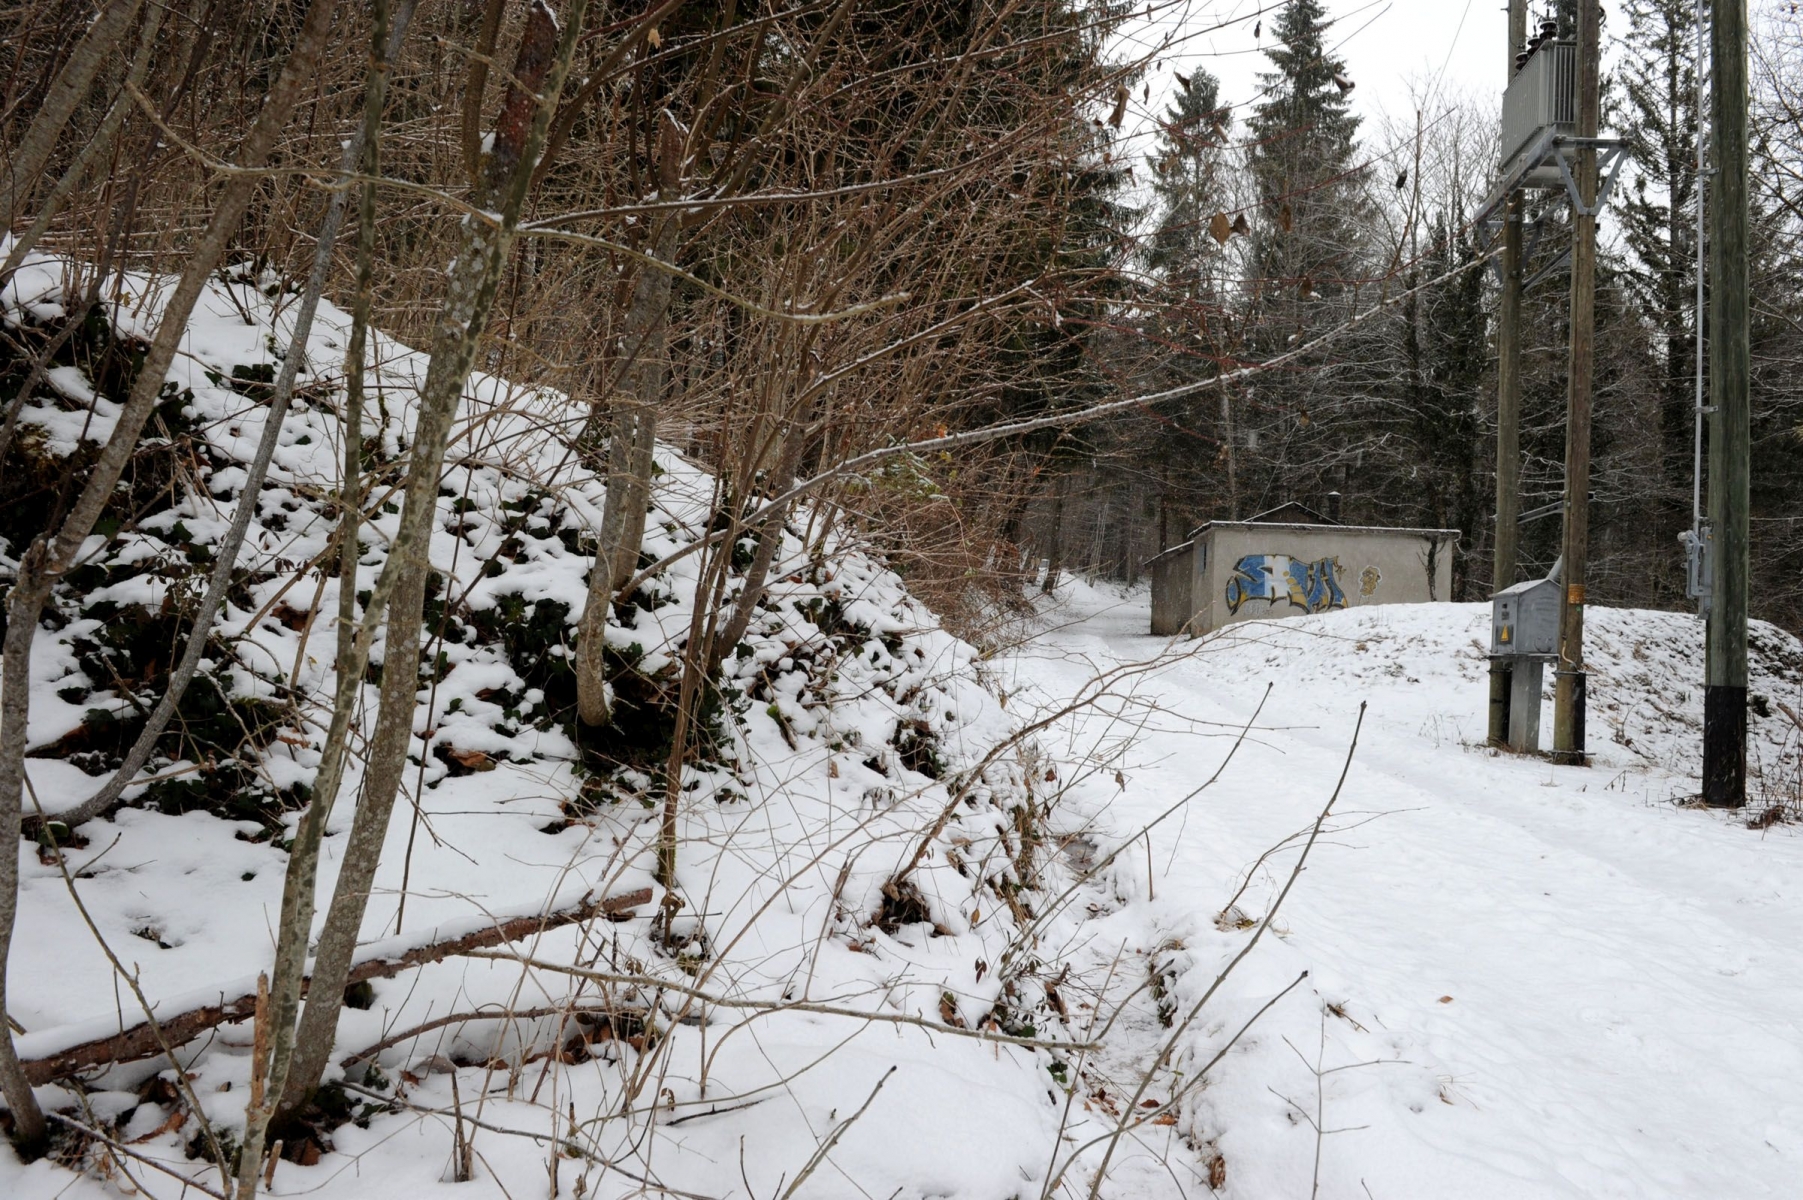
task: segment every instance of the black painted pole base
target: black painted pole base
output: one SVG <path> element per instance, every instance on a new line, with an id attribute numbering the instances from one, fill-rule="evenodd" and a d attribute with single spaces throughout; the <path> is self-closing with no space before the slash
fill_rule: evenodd
<path id="1" fill-rule="evenodd" d="M 1501 747 L 1507 745 L 1510 723 L 1510 695 L 1513 670 L 1506 660 L 1492 657 L 1490 664 L 1488 727 L 1487 741 L 1490 746 Z"/>
<path id="2" fill-rule="evenodd" d="M 1705 804 L 1711 807 L 1740 808 L 1746 803 L 1747 689 L 1743 686 L 1711 685 L 1705 689 L 1703 784 L 1702 796 Z"/>

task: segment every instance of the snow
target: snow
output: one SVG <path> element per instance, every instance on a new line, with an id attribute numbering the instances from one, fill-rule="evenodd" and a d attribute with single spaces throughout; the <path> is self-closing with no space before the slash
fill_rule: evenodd
<path id="1" fill-rule="evenodd" d="M 1361 609 L 1248 626 L 1176 647 L 1146 636 L 1146 595 L 1074 583 L 1002 671 L 1013 697 L 1053 704 L 1111 665 L 1165 657 L 1134 685 L 1139 727 L 1119 789 L 1110 778 L 1084 785 L 1117 841 L 1126 839 L 1212 772 L 1271 684 L 1261 718 L 1221 780 L 1152 835 L 1155 901 L 1145 901 L 1144 856 L 1123 855 L 1121 892 L 1139 897 L 1091 928 L 1096 943 L 1178 965 L 1177 1008 L 1191 1004 L 1252 933 L 1214 921 L 1257 857 L 1316 819 L 1344 763 L 1361 704 L 1368 704 L 1354 761 L 1327 833 L 1271 930 L 1182 1046 L 1177 1066 L 1194 1068 L 1303 969 L 1309 978 L 1260 1020 L 1183 1112 L 1175 1130 L 1223 1154 L 1230 1196 L 1310 1196 L 1316 1151 L 1314 1062 L 1334 1071 L 1322 1080 L 1321 1197 L 1793 1197 L 1803 1173 L 1803 959 L 1803 841 L 1789 824 L 1754 832 L 1738 817 L 1675 805 L 1694 790 L 1700 739 L 1701 623 L 1685 615 L 1590 609 L 1593 767 L 1563 767 L 1485 749 L 1487 606 L 1442 604 Z M 1799 711 L 1803 662 L 1796 639 L 1757 624 L 1754 692 Z M 1797 730 L 1776 710 L 1752 724 L 1764 788 L 1797 787 Z M 1259 868 L 1238 908 L 1259 919 L 1296 860 L 1295 843 Z M 1094 713 L 1061 729 L 1078 752 L 1104 738 Z M 1171 1179 L 1141 1151 L 1144 1194 L 1171 1194 Z"/>
<path id="2" fill-rule="evenodd" d="M 1014 813 L 1030 796 L 1020 765 L 997 750 L 1013 729 L 972 648 L 952 637 L 881 563 L 842 537 L 816 562 L 803 524 L 786 531 L 766 600 L 718 680 L 726 707 L 718 758 L 683 770 L 675 914 L 667 937 L 652 925 L 665 897 L 649 876 L 664 782 L 636 768 L 597 776 L 531 675 L 572 646 L 605 487 L 571 451 L 588 411 L 557 394 L 478 374 L 469 379 L 428 549 L 447 617 L 429 625 L 413 762 L 363 926 L 366 956 L 650 886 L 658 899 L 614 921 L 556 929 L 507 948 L 548 964 L 606 969 L 635 982 L 601 985 L 503 959 L 454 958 L 375 983 L 373 1006 L 343 1012 L 339 1055 L 450 1013 L 493 1013 L 397 1042 L 344 1082 L 377 1089 L 356 1122 L 338 1126 L 318 1163 L 280 1165 L 275 1190 L 347 1197 L 420 1193 L 449 1178 L 451 1073 L 492 1130 L 478 1147 L 483 1195 L 543 1186 L 548 1137 L 570 1148 L 590 1196 L 638 1194 L 645 1179 L 705 1196 L 789 1187 L 830 1134 L 838 1137 L 796 1196 L 835 1197 L 851 1186 L 904 1196 L 990 1194 L 1038 1179 L 1058 1129 L 1051 1052 L 995 1040 L 1004 1028 L 1055 1041 L 1068 1035 L 1044 1007 L 1044 981 L 1059 965 L 1032 958 L 1010 905 L 1033 904 L 1071 880 L 1053 848 L 1014 844 Z M 29 1059 L 140 1020 L 88 920 L 161 1016 L 246 993 L 271 960 L 288 833 L 321 758 L 340 582 L 313 567 L 330 548 L 339 446 L 336 375 L 318 375 L 288 417 L 240 562 L 248 577 L 220 618 L 221 641 L 196 687 L 293 708 L 258 745 L 213 748 L 249 767 L 243 819 L 132 807 L 84 826 L 65 875 L 54 856 L 26 846 L 9 999 Z M 209 284 L 170 377 L 202 487 L 181 487 L 137 522 L 91 542 L 92 591 L 66 586 L 34 647 L 31 749 L 36 802 L 54 814 L 99 785 L 65 743 L 149 700 L 128 683 L 142 664 L 106 639 L 181 595 L 224 532 L 266 417 L 256 380 L 282 342 L 279 290 L 232 273 Z M 184 1153 L 195 1132 L 153 1087 L 166 1062 L 118 1065 L 87 1080 L 82 1102 L 170 1169 L 199 1180 L 210 1168 Z M 655 684 L 691 626 L 701 562 L 693 556 L 664 571 L 606 631 Z M 177 1055 L 210 1122 L 232 1137 L 242 1125 L 252 1028 L 227 1025 Z M 706 528 L 717 488 L 703 469 L 661 446 L 646 551 L 667 555 Z M 408 443 L 423 355 L 375 337 L 366 437 L 392 458 Z M 117 1194 L 93 1150 L 80 1177 L 0 1156 L 0 1195 Z M 30 260 L 9 284 L 0 315 L 17 326 L 46 318 L 63 274 L 55 260 Z M 509 1015 L 593 1004 L 603 996 L 650 1019 L 653 1040 L 573 1035 L 571 1015 Z M 399 518 L 378 491 L 362 530 L 356 588 L 373 586 Z M 321 895 L 332 887 L 362 767 L 358 753 L 322 850 Z M 918 915 L 879 924 L 884 884 L 918 853 Z M 128 274 L 124 289 L 142 303 L 108 314 L 126 335 L 151 330 L 163 285 Z M 307 358 L 324 372 L 348 339 L 346 314 L 323 302 Z M 42 422 L 85 420 L 74 379 L 24 406 Z M 219 770 L 207 762 L 153 760 L 137 786 Z M 67 1108 L 77 1095 L 62 1085 L 40 1089 L 46 1103 Z M 842 1127 L 882 1079 L 888 1081 L 861 1123 Z M 39 452 L 67 457 L 76 442 L 44 438 Z M 800 1001 L 842 1012 L 790 1011 Z"/>
<path id="3" fill-rule="evenodd" d="M 1803 903 L 1800 827 L 1691 808 L 1700 739 L 1701 629 L 1685 615 L 1590 610 L 1592 766 L 1562 767 L 1484 747 L 1487 612 L 1479 605 L 1392 606 L 1237 626 L 1195 643 L 1148 638 L 1146 594 L 1066 580 L 1007 646 L 981 651 L 955 637 L 849 534 L 815 559 L 805 511 L 785 535 L 766 601 L 716 679 L 725 706 L 716 755 L 680 775 L 678 883 L 667 937 L 650 868 L 664 786 L 657 761 L 596 773 L 545 688 L 572 644 L 606 489 L 570 449 L 588 413 L 559 394 L 476 373 L 466 386 L 429 551 L 447 618 L 430 632 L 410 771 L 363 930 L 365 958 L 644 887 L 655 899 L 636 911 L 376 981 L 373 1006 L 343 1012 L 339 1056 L 451 1014 L 486 1014 L 401 1039 L 343 1074 L 355 1112 L 314 1163 L 280 1162 L 271 1191 L 341 1200 L 388 1196 L 644 1195 L 874 1197 L 1083 1197 L 1107 1155 L 1103 1197 L 1315 1195 L 1332 1198 L 1788 1197 L 1803 1174 Z M 255 750 L 233 747 L 254 782 L 229 813 L 130 807 L 86 826 L 66 865 L 27 845 L 9 999 L 29 1059 L 139 1019 L 89 920 L 162 1015 L 246 992 L 271 959 L 288 834 L 320 760 L 340 583 L 313 566 L 330 548 L 339 456 L 338 369 L 349 317 L 325 302 L 307 350 L 307 391 L 288 415 L 205 678 L 230 697 L 293 705 Z M 254 379 L 288 340 L 281 290 L 241 272 L 210 283 L 171 375 L 196 474 L 135 524 L 90 540 L 91 586 L 64 588 L 32 654 L 31 785 L 47 812 L 80 802 L 96 785 L 69 738 L 144 701 L 97 647 L 120 620 L 181 602 L 225 528 L 266 417 Z M 187 1179 L 210 1179 L 161 1061 L 140 1061 L 40 1091 Z M 1755 626 L 1752 747 L 1761 801 L 1798 796 L 1803 645 L 1777 629 Z M 666 680 L 693 619 L 700 556 L 671 565 L 606 630 L 648 681 Z M 134 1166 L 132 1183 L 90 1147 L 73 1161 L 0 1159 L 0 1196 L 178 1196 L 181 1184 Z M 67 458 L 118 410 L 76 370 L 58 368 L 21 411 L 41 452 Z M 241 1128 L 253 1029 L 240 1023 L 178 1053 L 207 1119 L 231 1137 Z M 716 481 L 662 445 L 645 550 L 663 557 L 708 528 Z M 391 460 L 405 451 L 425 356 L 375 336 L 366 440 Z M 0 318 L 18 327 L 62 313 L 63 266 L 35 258 L 0 293 Z M 356 588 L 372 586 L 399 518 L 377 495 L 364 522 Z M 916 854 L 921 920 L 880 922 L 884 884 Z M 128 274 L 117 330 L 150 331 L 164 285 Z M 356 762 L 323 848 L 322 890 L 332 883 L 361 768 Z M 1271 910 L 1343 769 L 1345 786 L 1281 911 Z M 136 788 L 222 769 L 211 759 L 153 760 Z M 457 1130 L 474 1136 L 473 1180 L 452 1185 Z M 607 1006 L 645 1013 L 651 1030 L 604 1022 Z"/>

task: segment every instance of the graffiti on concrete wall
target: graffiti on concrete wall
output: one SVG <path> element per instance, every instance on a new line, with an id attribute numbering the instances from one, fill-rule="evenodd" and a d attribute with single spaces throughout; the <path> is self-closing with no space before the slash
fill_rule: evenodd
<path id="1" fill-rule="evenodd" d="M 1236 614 L 1247 601 L 1264 600 L 1272 604 L 1287 600 L 1290 605 L 1312 613 L 1347 607 L 1347 599 L 1338 582 L 1340 567 L 1336 556 L 1309 562 L 1278 554 L 1256 554 L 1240 557 L 1226 586 L 1225 597 L 1230 613 Z"/>

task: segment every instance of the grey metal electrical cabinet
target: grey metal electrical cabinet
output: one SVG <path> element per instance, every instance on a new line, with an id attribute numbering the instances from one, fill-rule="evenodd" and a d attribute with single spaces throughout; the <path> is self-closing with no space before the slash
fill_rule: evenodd
<path id="1" fill-rule="evenodd" d="M 1548 579 L 1525 581 L 1497 593 L 1493 598 L 1492 655 L 1556 658 L 1559 636 L 1561 583 Z"/>

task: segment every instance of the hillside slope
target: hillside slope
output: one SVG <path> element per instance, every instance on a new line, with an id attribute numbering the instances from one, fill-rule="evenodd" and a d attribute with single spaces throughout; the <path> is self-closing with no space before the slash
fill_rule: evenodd
<path id="1" fill-rule="evenodd" d="M 1702 632 L 1687 616 L 1591 611 L 1593 767 L 1562 768 L 1485 749 L 1482 606 L 1397 606 L 1238 626 L 1198 643 L 1146 638 L 1145 596 L 1066 583 L 1015 647 L 988 659 L 947 633 L 892 572 L 845 535 L 788 529 L 769 597 L 715 684 L 721 701 L 704 753 L 683 772 L 676 917 L 650 876 L 675 657 L 694 614 L 697 562 L 681 560 L 614 612 L 608 631 L 622 721 L 604 736 L 576 728 L 568 655 L 605 488 L 574 449 L 588 413 L 556 392 L 473 376 L 440 492 L 412 771 L 364 927 L 366 961 L 521 921 L 498 958 L 459 956 L 377 980 L 341 1018 L 331 1110 L 285 1149 L 271 1192 L 327 1197 L 517 1195 L 964 1198 L 1311 1195 L 1384 1199 L 1792 1196 L 1802 1164 L 1803 837 L 1675 803 L 1696 790 Z M 286 849 L 320 757 L 339 581 L 322 568 L 334 534 L 344 313 L 325 305 L 208 665 L 123 806 L 83 828 L 66 856 L 28 845 L 10 984 L 20 1052 L 37 1062 L 142 1019 L 109 949 L 161 1019 L 249 992 L 269 962 Z M 56 597 L 32 659 L 31 800 L 53 814 L 91 795 L 161 689 L 258 438 L 288 316 L 280 287 L 238 272 L 210 287 L 120 502 Z M 153 1056 L 60 1079 L 39 1094 L 66 1117 L 56 1156 L 27 1166 L 0 1149 L 0 1194 L 28 1199 L 180 1195 L 184 1180 L 218 1180 L 174 1067 Z M 132 276 L 112 325 L 85 332 L 24 403 L 0 498 L 0 579 L 116 412 L 109 399 L 160 293 Z M 366 590 L 385 561 L 421 355 L 377 338 L 364 450 L 374 476 L 355 587 Z M 1757 627 L 1752 748 L 1762 797 L 1797 800 L 1803 645 Z M 183 1076 L 228 1152 L 241 1125 L 254 1032 L 248 1022 L 222 1025 L 176 1052 Z M 662 447 L 646 551 L 661 556 L 708 529 L 720 497 L 705 469 Z M 0 316 L 19 345 L 42 345 L 63 317 L 58 264 L 37 259 L 0 294 Z M 584 900 L 643 892 L 623 913 L 532 932 Z M 1345 768 L 1345 787 L 1280 910 L 1301 844 Z M 330 888 L 352 799 L 333 815 L 322 884 Z"/>
<path id="2" fill-rule="evenodd" d="M 337 1055 L 363 1051 L 309 1137 L 287 1145 L 274 1193 L 417 1196 L 463 1173 L 481 1195 L 537 1193 L 549 1168 L 580 1195 L 774 1193 L 808 1178 L 796 1196 L 1007 1194 L 1039 1175 L 1057 1135 L 1056 1054 L 1066 1033 L 1047 991 L 1061 965 L 1037 947 L 1065 918 L 1045 902 L 1072 882 L 1048 832 L 1061 817 L 1036 797 L 1000 701 L 984 686 L 974 650 L 945 632 L 895 575 L 844 537 L 791 527 L 753 627 L 722 669 L 709 746 L 683 774 L 675 918 L 650 877 L 677 653 L 694 612 L 699 556 L 676 563 L 611 614 L 619 722 L 608 733 L 577 729 L 569 657 L 605 489 L 573 448 L 589 412 L 556 393 L 479 374 L 471 378 L 440 490 L 413 764 L 363 928 L 366 959 L 648 888 L 628 912 L 536 934 L 505 948 L 548 965 L 458 957 L 376 982 L 340 1020 Z M 247 993 L 270 962 L 288 840 L 308 796 L 329 711 L 339 581 L 329 569 L 341 448 L 338 376 L 349 317 L 328 303 L 314 326 L 302 377 L 207 664 L 123 807 L 82 827 L 66 858 L 24 847 L 19 933 L 9 968 L 20 1055 L 35 1061 L 144 1020 L 101 943 L 121 960 L 161 1019 Z M 127 747 L 164 683 L 265 424 L 270 382 L 292 318 L 282 287 L 240 270 L 208 285 L 131 478 L 80 568 L 64 581 L 34 648 L 28 802 L 53 815 L 90 796 Z M 205 1181 L 204 1143 L 167 1062 L 150 1058 L 43 1089 L 43 1099 L 158 1166 L 64 1131 L 55 1158 L 24 1167 L 0 1150 L 0 1194 L 28 1198 L 170 1191 L 158 1169 Z M 129 274 L 111 321 L 82 332 L 22 407 L 4 508 L 2 575 L 109 427 L 134 338 L 153 325 L 161 288 Z M 355 587 L 365 596 L 386 559 L 422 355 L 377 337 L 363 450 L 374 476 Z M 177 1055 L 228 1151 L 242 1125 L 253 1032 L 249 1022 L 221 1027 Z M 712 476 L 663 447 L 645 551 L 660 557 L 698 537 L 721 501 Z M 64 318 L 61 263 L 35 258 L 8 283 L 0 313 L 19 344 L 44 345 Z M 330 889 L 352 803 L 333 813 L 320 887 Z M 868 1121 L 843 1124 L 882 1085 Z"/>

